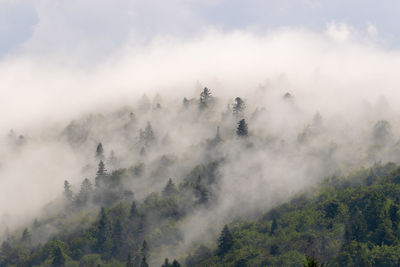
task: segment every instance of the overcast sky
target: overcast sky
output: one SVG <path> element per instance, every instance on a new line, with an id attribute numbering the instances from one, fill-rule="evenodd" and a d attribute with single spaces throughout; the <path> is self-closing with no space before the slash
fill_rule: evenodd
<path id="1" fill-rule="evenodd" d="M 108 0 L 0 0 L 0 58 L 24 54 L 32 56 L 52 56 L 72 53 L 87 63 L 97 61 L 128 43 L 132 45 L 142 45 L 161 36 L 172 36 L 182 38 L 192 38 L 211 28 L 221 31 L 246 30 L 263 32 L 282 27 L 297 27 L 319 32 L 324 31 L 328 24 L 333 22 L 344 23 L 362 32 L 368 31 L 380 37 L 381 44 L 389 48 L 397 48 L 400 43 L 398 21 L 400 10 L 400 0 L 385 0 L 381 1 L 371 0 L 281 0 L 277 1 L 265 0 Z"/>

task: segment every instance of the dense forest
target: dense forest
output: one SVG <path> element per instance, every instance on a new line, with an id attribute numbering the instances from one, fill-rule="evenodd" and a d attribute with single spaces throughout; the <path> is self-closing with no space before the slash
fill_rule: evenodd
<path id="1" fill-rule="evenodd" d="M 44 212 L 31 220 L 28 224 L 4 227 L 0 252 L 0 266 L 214 266 L 368 266 L 398 266 L 400 251 L 400 167 L 396 164 L 400 156 L 400 146 L 395 137 L 396 131 L 388 120 L 377 119 L 373 121 L 357 117 L 362 126 L 345 132 L 336 117 L 326 118 L 319 111 L 308 112 L 296 102 L 296 97 L 287 92 L 268 100 L 278 104 L 265 107 L 257 103 L 260 93 L 250 100 L 238 97 L 226 101 L 217 97 L 206 86 L 197 97 L 169 104 L 156 94 L 152 102 L 146 95 L 132 107 L 124 107 L 105 114 L 90 114 L 69 123 L 51 140 L 64 144 L 80 158 L 79 178 L 62 177 L 58 198 L 44 206 Z M 18 156 L 33 143 L 42 142 L 28 135 L 17 135 L 13 130 L 6 138 L 8 149 Z M 368 114 L 376 112 L 371 107 Z"/>

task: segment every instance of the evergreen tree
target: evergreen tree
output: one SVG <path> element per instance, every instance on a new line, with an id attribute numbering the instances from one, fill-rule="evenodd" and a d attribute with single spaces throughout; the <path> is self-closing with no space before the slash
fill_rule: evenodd
<path id="1" fill-rule="evenodd" d="M 31 241 L 31 234 L 28 229 L 29 228 L 25 228 L 22 235 L 22 239 L 21 240 L 26 243 L 30 243 Z"/>
<path id="2" fill-rule="evenodd" d="M 137 202 L 133 201 L 130 208 L 130 213 L 129 218 L 131 219 L 137 216 L 135 215 L 139 215 L 138 214 L 136 203 Z"/>
<path id="3" fill-rule="evenodd" d="M 147 243 L 145 239 L 142 244 L 141 253 L 142 258 L 147 258 L 149 255 L 149 248 Z"/>
<path id="4" fill-rule="evenodd" d="M 229 252 L 233 245 L 233 237 L 227 225 L 225 225 L 218 240 L 218 246 L 217 255 L 222 257 L 228 252 Z"/>
<path id="5" fill-rule="evenodd" d="M 66 180 L 64 182 L 64 190 L 63 195 L 65 199 L 69 202 L 71 202 L 73 199 L 73 192 L 72 192 L 70 183 Z"/>
<path id="6" fill-rule="evenodd" d="M 173 263 L 172 263 L 171 267 L 180 267 L 180 265 L 178 261 L 174 259 Z"/>
<path id="7" fill-rule="evenodd" d="M 277 229 L 278 227 L 277 220 L 274 218 L 272 223 L 270 232 L 270 236 L 272 236 Z"/>
<path id="8" fill-rule="evenodd" d="M 96 174 L 95 183 L 95 184 L 97 188 L 101 187 L 101 185 L 105 182 L 105 178 L 107 174 L 107 169 L 106 171 L 104 163 L 101 159 L 98 165 L 98 169 Z"/>
<path id="9" fill-rule="evenodd" d="M 241 137 L 245 137 L 248 136 L 248 126 L 245 120 L 246 119 L 243 119 L 239 121 L 236 133 L 237 133 L 237 135 Z"/>
<path id="10" fill-rule="evenodd" d="M 104 160 L 104 155 L 103 151 L 104 153 L 103 147 L 101 142 L 100 142 L 97 147 L 96 150 L 96 158 L 102 160 Z"/>
<path id="11" fill-rule="evenodd" d="M 131 253 L 129 251 L 127 258 L 126 267 L 133 267 L 135 266 L 133 262 Z"/>
<path id="12" fill-rule="evenodd" d="M 178 192 L 178 190 L 173 182 L 171 178 L 170 178 L 167 183 L 167 184 L 164 189 L 162 193 L 164 197 L 168 197 L 176 195 Z"/>
<path id="13" fill-rule="evenodd" d="M 210 88 L 209 90 L 206 86 L 201 93 L 200 96 L 200 108 L 203 109 L 208 107 L 208 104 L 211 97 L 211 93 Z"/>
<path id="14" fill-rule="evenodd" d="M 165 258 L 164 264 L 160 267 L 171 267 L 171 263 L 170 265 L 168 258 Z"/>
<path id="15" fill-rule="evenodd" d="M 112 170 L 116 168 L 118 164 L 118 160 L 116 156 L 115 157 L 115 152 L 112 150 L 110 153 L 110 154 L 107 160 L 107 163 L 110 169 L 110 165 Z"/>
<path id="16" fill-rule="evenodd" d="M 324 265 L 319 263 L 315 257 L 314 254 L 311 258 L 307 256 L 306 257 L 306 261 L 303 266 L 306 267 L 323 267 Z"/>
<path id="17" fill-rule="evenodd" d="M 111 223 L 109 218 L 104 208 L 101 208 L 100 217 L 98 224 L 96 236 L 96 251 L 101 254 L 104 258 L 108 259 L 111 255 L 112 243 L 112 234 Z"/>
<path id="18" fill-rule="evenodd" d="M 140 141 L 143 145 L 148 146 L 153 144 L 156 138 L 155 139 L 155 135 L 152 126 L 150 122 L 147 122 L 147 124 L 145 130 L 140 129 L 139 136 Z"/>
<path id="19" fill-rule="evenodd" d="M 113 239 L 113 249 L 112 253 L 114 257 L 118 255 L 120 250 L 123 245 L 123 227 L 121 221 L 118 219 L 117 219 L 114 225 L 113 230 L 113 235 L 112 233 Z"/>
<path id="20" fill-rule="evenodd" d="M 149 267 L 149 265 L 147 263 L 146 257 L 143 257 L 141 262 L 140 267 Z"/>
<path id="21" fill-rule="evenodd" d="M 65 262 L 66 260 L 63 252 L 60 246 L 56 246 L 56 248 L 54 250 L 54 258 L 53 256 L 52 266 L 57 267 L 61 267 L 65 266 Z"/>
<path id="22" fill-rule="evenodd" d="M 81 184 L 80 191 L 78 195 L 77 200 L 79 205 L 82 205 L 86 204 L 88 200 L 89 200 L 93 190 L 91 182 L 90 183 L 89 179 L 85 178 Z"/>
<path id="23" fill-rule="evenodd" d="M 246 107 L 245 103 L 240 97 L 236 97 L 235 99 L 235 103 L 234 103 L 232 108 L 233 114 L 236 118 L 242 117 L 245 109 Z"/>

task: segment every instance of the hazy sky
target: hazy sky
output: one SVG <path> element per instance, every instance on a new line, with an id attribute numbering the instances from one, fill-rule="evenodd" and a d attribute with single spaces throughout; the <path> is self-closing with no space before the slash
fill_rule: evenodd
<path id="1" fill-rule="evenodd" d="M 144 44 L 158 36 L 193 37 L 208 29 L 213 28 L 222 31 L 227 31 L 248 29 L 262 32 L 281 27 L 299 27 L 318 32 L 322 31 L 333 21 L 347 24 L 361 31 L 370 31 L 379 36 L 385 46 L 392 48 L 400 45 L 398 18 L 400 10 L 400 2 L 396 0 L 354 0 L 350 1 L 340 0 L 282 0 L 278 1 L 264 0 L 136 0 L 0 0 L 0 58 L 10 55 L 28 54 L 41 57 L 72 53 L 80 57 L 85 63 L 95 62 L 129 42 L 136 45 Z"/>

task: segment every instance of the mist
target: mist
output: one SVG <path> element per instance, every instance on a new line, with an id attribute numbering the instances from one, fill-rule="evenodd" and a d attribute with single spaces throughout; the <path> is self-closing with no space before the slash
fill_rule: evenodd
<path id="1" fill-rule="evenodd" d="M 36 216 L 48 216 L 52 206 L 60 205 L 64 179 L 70 181 L 76 193 L 83 178 L 93 179 L 97 171 L 96 146 L 101 141 L 106 158 L 114 151 L 119 163 L 106 165 L 107 169 L 128 168 L 144 162 L 146 168 L 142 177 L 124 185 L 134 192 L 135 200 L 144 200 L 151 192 L 161 192 L 170 177 L 177 184 L 184 182 L 196 166 L 216 161 L 220 163 L 215 175 L 221 178 L 212 190 L 215 205 L 191 211 L 179 227 L 184 237 L 182 246 L 186 247 L 195 241 L 208 241 L 225 223 L 241 217 L 251 217 L 266 211 L 315 185 L 325 177 L 331 175 L 341 175 L 363 166 L 369 166 L 377 162 L 398 162 L 400 158 L 399 91 L 400 78 L 397 72 L 400 66 L 400 51 L 386 48 L 372 30 L 359 31 L 345 24 L 332 22 L 323 33 L 301 28 L 280 28 L 264 32 L 249 30 L 225 32 L 210 28 L 195 37 L 183 38 L 160 36 L 143 46 L 128 41 L 100 62 L 89 66 L 77 64 L 73 54 L 70 58 L 56 57 L 47 61 L 24 53 L 10 56 L 0 62 L 0 131 L 3 139 L 0 154 L 0 216 L 4 229 L 14 230 L 32 222 Z M 143 146 L 140 142 L 139 129 L 145 129 L 148 121 L 152 124 L 158 145 L 140 153 Z M 214 100 L 206 112 L 198 113 L 198 98 L 204 87 L 210 88 Z M 244 140 L 235 136 L 239 118 L 246 118 L 250 136 Z M 233 116 L 231 108 L 237 96 L 245 100 L 246 108 L 240 116 Z M 208 146 L 217 134 L 217 128 L 222 142 Z M 184 108 L 183 98 L 188 99 L 188 107 Z M 167 251 L 171 255 L 179 255 L 179 251 Z"/>

